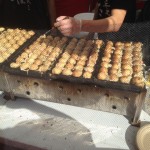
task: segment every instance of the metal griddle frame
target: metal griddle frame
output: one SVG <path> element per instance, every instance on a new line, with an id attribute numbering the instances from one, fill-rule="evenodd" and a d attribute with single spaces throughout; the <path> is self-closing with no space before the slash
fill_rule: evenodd
<path id="1" fill-rule="evenodd" d="M 92 109 L 105 111 L 114 113 L 124 115 L 128 118 L 130 123 L 133 125 L 138 125 L 140 116 L 145 99 L 147 91 L 145 88 L 141 90 L 132 90 L 132 87 L 129 91 L 128 88 L 118 89 L 120 88 L 114 89 L 106 86 L 102 86 L 102 87 L 92 84 L 89 87 L 89 84 L 77 83 L 74 82 L 74 84 L 70 83 L 69 80 L 64 82 L 64 81 L 53 80 L 50 78 L 45 80 L 45 79 L 27 76 L 15 75 L 1 71 L 0 74 L 0 83 L 4 83 L 0 85 L 0 90 L 2 90 L 8 93 L 11 97 L 11 99 L 15 99 L 15 96 L 32 99 L 36 99 L 49 101 L 59 103 L 76 106 Z"/>

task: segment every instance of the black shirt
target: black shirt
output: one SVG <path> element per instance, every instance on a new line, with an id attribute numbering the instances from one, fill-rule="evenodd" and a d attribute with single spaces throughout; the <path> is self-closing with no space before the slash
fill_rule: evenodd
<path id="1" fill-rule="evenodd" d="M 98 14 L 98 18 L 100 19 L 108 17 L 111 15 L 111 10 L 114 9 L 122 9 L 127 10 L 127 12 L 124 22 L 134 22 L 136 17 L 136 0 L 98 0 L 98 7 L 99 5 Z"/>
<path id="2" fill-rule="evenodd" d="M 48 10 L 47 1 L 45 0 L 0 0 L 0 26 L 9 27 L 15 27 L 35 29 L 46 29 L 50 28 L 50 22 L 48 14 Z"/>

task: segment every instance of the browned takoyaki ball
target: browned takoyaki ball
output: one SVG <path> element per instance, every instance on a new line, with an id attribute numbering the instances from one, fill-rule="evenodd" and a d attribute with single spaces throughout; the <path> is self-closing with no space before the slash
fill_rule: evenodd
<path id="1" fill-rule="evenodd" d="M 99 73 L 102 72 L 106 74 L 108 73 L 108 68 L 102 67 L 99 69 Z"/>
<path id="2" fill-rule="evenodd" d="M 94 70 L 94 68 L 89 66 L 87 67 L 85 67 L 84 70 L 88 72 L 93 72 Z"/>
<path id="3" fill-rule="evenodd" d="M 13 68 L 18 68 L 21 64 L 20 63 L 16 63 L 14 62 L 10 64 L 10 67 Z"/>
<path id="4" fill-rule="evenodd" d="M 74 70 L 72 74 L 74 77 L 80 77 L 82 75 L 82 71 L 78 70 Z"/>
<path id="5" fill-rule="evenodd" d="M 49 68 L 49 66 L 45 65 L 43 65 L 39 67 L 39 71 L 42 72 L 44 72 L 48 70 Z"/>
<path id="6" fill-rule="evenodd" d="M 122 76 L 130 76 L 132 73 L 132 71 L 127 69 L 123 69 L 122 72 Z"/>
<path id="7" fill-rule="evenodd" d="M 130 79 L 132 79 L 128 76 L 124 76 L 120 78 L 120 82 L 125 83 L 130 83 Z"/>
<path id="8" fill-rule="evenodd" d="M 106 80 L 107 78 L 107 74 L 103 72 L 100 72 L 97 77 L 98 79 L 102 80 Z"/>
<path id="9" fill-rule="evenodd" d="M 109 80 L 112 81 L 116 82 L 120 79 L 119 78 L 116 74 L 112 74 L 109 76 Z"/>
<path id="10" fill-rule="evenodd" d="M 24 63 L 20 65 L 20 69 L 22 70 L 25 70 L 29 69 L 30 65 L 29 63 Z"/>
<path id="11" fill-rule="evenodd" d="M 74 68 L 74 64 L 68 63 L 67 64 L 65 67 L 66 69 L 70 69 L 70 70 Z"/>
<path id="12" fill-rule="evenodd" d="M 133 68 L 134 73 L 135 72 L 139 72 L 143 70 L 141 69 L 143 69 L 141 65 L 134 65 Z"/>
<path id="13" fill-rule="evenodd" d="M 57 68 L 53 68 L 52 71 L 53 74 L 60 74 L 62 72 L 62 68 L 61 68 L 55 67 Z"/>
<path id="14" fill-rule="evenodd" d="M 34 64 L 33 63 L 30 67 L 30 70 L 38 70 L 38 65 Z"/>
<path id="15" fill-rule="evenodd" d="M 68 69 L 65 68 L 62 72 L 63 75 L 72 75 L 72 70 Z"/>
<path id="16" fill-rule="evenodd" d="M 92 73 L 90 72 L 84 72 L 83 77 L 86 78 L 91 78 L 92 77 Z"/>
<path id="17" fill-rule="evenodd" d="M 110 69 L 109 72 L 109 74 L 118 74 L 118 69 Z"/>

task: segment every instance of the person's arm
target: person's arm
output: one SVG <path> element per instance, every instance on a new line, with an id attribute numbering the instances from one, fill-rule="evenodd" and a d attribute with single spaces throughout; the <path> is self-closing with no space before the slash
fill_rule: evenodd
<path id="1" fill-rule="evenodd" d="M 96 32 L 100 33 L 109 32 L 115 32 L 119 30 L 123 22 L 126 15 L 126 10 L 120 9 L 113 9 L 111 13 L 111 16 L 104 19 L 94 20 L 77 20 L 71 17 L 68 19 L 63 20 L 63 19 L 65 16 L 58 17 L 56 20 L 57 22 L 53 25 L 56 27 L 61 31 L 61 33 L 67 36 L 75 34 L 82 31 L 87 32 Z"/>
<path id="2" fill-rule="evenodd" d="M 112 9 L 111 16 L 104 19 L 94 20 L 82 20 L 82 26 L 81 31 L 94 32 L 102 33 L 105 32 L 115 32 L 119 30 L 124 20 L 126 14 L 126 10 L 114 9 L 113 11 Z"/>

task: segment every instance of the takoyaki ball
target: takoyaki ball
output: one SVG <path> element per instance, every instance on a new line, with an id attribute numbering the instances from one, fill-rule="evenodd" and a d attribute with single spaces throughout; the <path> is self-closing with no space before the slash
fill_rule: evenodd
<path id="1" fill-rule="evenodd" d="M 117 42 L 116 41 L 115 46 L 122 46 L 124 44 L 121 42 Z"/>
<path id="2" fill-rule="evenodd" d="M 85 61 L 88 59 L 86 55 L 81 55 L 79 58 L 80 60 Z"/>
<path id="3" fill-rule="evenodd" d="M 103 72 L 102 72 L 98 73 L 98 74 L 97 78 L 101 80 L 106 80 L 107 78 L 107 74 Z"/>
<path id="4" fill-rule="evenodd" d="M 110 64 L 106 62 L 102 62 L 101 65 L 101 67 L 109 68 L 110 66 Z"/>
<path id="5" fill-rule="evenodd" d="M 120 79 L 119 78 L 116 74 L 112 74 L 109 76 L 109 80 L 112 81 L 116 82 Z"/>
<path id="6" fill-rule="evenodd" d="M 89 66 L 87 67 L 85 67 L 84 70 L 89 72 L 93 72 L 94 70 L 94 68 Z"/>
<path id="7" fill-rule="evenodd" d="M 112 69 L 112 67 L 109 71 L 109 74 L 118 74 L 118 69 Z"/>
<path id="8" fill-rule="evenodd" d="M 55 47 L 54 50 L 56 52 L 61 52 L 61 48 L 57 47 Z"/>
<path id="9" fill-rule="evenodd" d="M 4 44 L 8 42 L 8 40 L 4 38 L 3 39 L 2 38 L 0 42 Z"/>
<path id="10" fill-rule="evenodd" d="M 23 52 L 21 55 L 22 58 L 28 58 L 29 55 L 27 54 L 29 53 Z"/>
<path id="11" fill-rule="evenodd" d="M 86 63 L 87 62 L 83 60 L 79 60 L 77 63 L 77 65 L 82 65 L 83 67 Z"/>
<path id="12" fill-rule="evenodd" d="M 122 50 L 118 49 L 117 48 L 114 52 L 115 55 L 122 55 Z"/>
<path id="13" fill-rule="evenodd" d="M 130 76 L 132 73 L 132 71 L 127 69 L 123 69 L 121 73 L 122 73 L 122 76 Z"/>
<path id="14" fill-rule="evenodd" d="M 64 52 L 62 55 L 62 57 L 66 57 L 69 58 L 70 56 L 71 55 L 67 52 Z"/>
<path id="15" fill-rule="evenodd" d="M 38 70 L 38 65 L 34 64 L 33 63 L 30 67 L 30 70 Z"/>
<path id="16" fill-rule="evenodd" d="M 26 48 L 24 52 L 28 53 L 29 54 L 33 52 L 31 50 L 27 48 L 27 50 Z"/>
<path id="17" fill-rule="evenodd" d="M 23 45 L 23 43 L 25 42 L 20 40 L 16 42 L 19 46 Z"/>
<path id="18" fill-rule="evenodd" d="M 109 45 L 113 46 L 113 42 L 111 41 L 107 41 L 107 45 Z"/>
<path id="19" fill-rule="evenodd" d="M 47 61 L 44 62 L 43 65 L 50 67 L 52 63 L 52 62 L 47 60 Z"/>
<path id="20" fill-rule="evenodd" d="M 83 77 L 86 78 L 91 78 L 92 77 L 92 73 L 90 72 L 84 72 Z"/>
<path id="21" fill-rule="evenodd" d="M 73 70 L 72 69 L 74 68 L 74 64 L 68 63 L 67 63 L 65 67 L 67 69 Z"/>
<path id="22" fill-rule="evenodd" d="M 16 42 L 21 39 L 20 38 L 19 36 L 15 36 L 14 39 Z"/>
<path id="23" fill-rule="evenodd" d="M 62 72 L 62 68 L 61 68 L 56 67 L 52 69 L 52 73 L 55 74 L 60 74 Z"/>
<path id="24" fill-rule="evenodd" d="M 105 62 L 109 63 L 111 61 L 110 58 L 106 57 L 104 57 L 103 56 L 102 61 Z"/>
<path id="25" fill-rule="evenodd" d="M 102 72 L 106 74 L 108 74 L 108 68 L 102 67 L 99 69 L 99 73 Z"/>
<path id="26" fill-rule="evenodd" d="M 132 52 L 133 50 L 133 46 L 129 46 L 124 48 L 125 51 L 129 51 Z"/>
<path id="27" fill-rule="evenodd" d="M 125 53 L 122 57 L 122 59 L 131 59 L 132 57 L 132 55 L 126 54 Z"/>
<path id="28" fill-rule="evenodd" d="M 30 64 L 34 63 L 35 59 L 29 58 L 27 62 Z"/>
<path id="29" fill-rule="evenodd" d="M 104 52 L 107 53 L 111 54 L 113 52 L 112 48 L 105 48 Z"/>
<path id="30" fill-rule="evenodd" d="M 142 48 L 140 47 L 136 47 L 135 46 L 134 51 L 138 51 L 141 52 L 142 50 Z"/>
<path id="31" fill-rule="evenodd" d="M 132 55 L 133 53 L 133 56 L 141 56 L 142 55 L 140 51 L 133 51 Z"/>
<path id="32" fill-rule="evenodd" d="M 133 70 L 132 69 L 132 65 L 126 64 L 124 64 L 120 67 L 123 69 Z"/>
<path id="33" fill-rule="evenodd" d="M 125 45 L 123 46 L 127 47 L 131 47 L 132 46 L 132 42 L 128 42 L 123 44 Z"/>
<path id="34" fill-rule="evenodd" d="M 48 56 L 49 54 L 49 52 L 45 50 L 41 52 L 41 55 Z"/>
<path id="35" fill-rule="evenodd" d="M 104 56 L 108 58 L 111 58 L 111 54 L 110 53 L 104 52 Z"/>
<path id="36" fill-rule="evenodd" d="M 121 55 L 113 55 L 113 60 L 120 60 L 121 59 Z"/>
<path id="37" fill-rule="evenodd" d="M 79 56 L 77 55 L 79 54 L 74 53 L 72 55 L 71 53 L 71 58 L 75 59 L 76 60 L 77 60 Z"/>
<path id="38" fill-rule="evenodd" d="M 120 78 L 120 82 L 129 84 L 131 79 L 129 76 L 124 76 Z"/>
<path id="39" fill-rule="evenodd" d="M 19 45 L 17 44 L 13 44 L 12 46 L 16 51 L 19 47 Z"/>
<path id="40" fill-rule="evenodd" d="M 72 58 L 71 58 L 67 61 L 72 64 L 76 64 L 76 60 Z"/>
<path id="41" fill-rule="evenodd" d="M 26 34 L 24 35 L 25 39 L 29 39 L 31 36 L 32 35 Z"/>
<path id="42" fill-rule="evenodd" d="M 11 54 L 6 52 L 2 52 L 4 53 L 1 53 L 2 57 L 6 60 Z"/>
<path id="43" fill-rule="evenodd" d="M 121 62 L 123 66 L 125 64 L 132 65 L 132 60 L 126 59 L 122 59 L 122 62 Z"/>
<path id="44" fill-rule="evenodd" d="M 65 63 L 69 60 L 65 58 L 64 58 L 60 58 L 59 61 L 61 63 Z"/>
<path id="45" fill-rule="evenodd" d="M 105 50 L 112 50 L 112 46 L 110 45 L 106 45 Z"/>
<path id="46" fill-rule="evenodd" d="M 12 39 L 8 41 L 10 42 L 9 43 L 12 45 L 16 43 L 17 42 L 13 39 Z"/>
<path id="47" fill-rule="evenodd" d="M 28 63 L 24 63 L 20 65 L 20 69 L 23 70 L 27 70 L 30 66 L 30 64 Z"/>
<path id="48" fill-rule="evenodd" d="M 90 59 L 92 59 L 97 60 L 98 58 L 98 53 L 93 53 L 90 55 Z"/>
<path id="49" fill-rule="evenodd" d="M 133 65 L 143 65 L 143 61 L 141 60 L 135 60 L 134 62 L 133 60 Z"/>
<path id="50" fill-rule="evenodd" d="M 16 63 L 20 63 L 25 62 L 25 59 L 20 56 L 16 59 Z"/>
<path id="51" fill-rule="evenodd" d="M 133 77 L 132 80 L 133 85 L 134 84 L 138 84 L 143 82 L 143 78 L 141 77 Z"/>
<path id="52" fill-rule="evenodd" d="M 74 70 L 72 74 L 74 77 L 78 77 L 82 76 L 82 71 L 78 70 Z"/>
<path id="53" fill-rule="evenodd" d="M 49 66 L 45 65 L 43 65 L 39 67 L 38 71 L 43 72 L 47 71 L 49 68 Z"/>
<path id="54" fill-rule="evenodd" d="M 37 59 L 38 58 L 38 54 L 35 54 L 35 53 L 31 55 L 30 58 L 31 59 Z"/>
<path id="55" fill-rule="evenodd" d="M 63 67 L 67 64 L 65 62 L 61 63 L 63 62 L 60 63 L 60 62 L 55 65 L 60 68 L 65 68 Z"/>
<path id="56" fill-rule="evenodd" d="M 88 60 L 90 61 L 87 62 L 87 66 L 94 67 L 96 63 L 96 62 Z"/>
<path id="57" fill-rule="evenodd" d="M 142 57 L 140 56 L 134 56 L 132 59 L 133 61 L 142 59 Z"/>
<path id="58" fill-rule="evenodd" d="M 12 62 L 10 65 L 11 68 L 17 68 L 22 64 L 18 63 Z"/>
<path id="59" fill-rule="evenodd" d="M 136 83 L 135 85 L 142 88 L 145 86 L 145 83 L 143 82 L 139 83 Z"/>
<path id="60" fill-rule="evenodd" d="M 56 58 L 51 56 L 47 57 L 49 58 L 46 57 L 45 62 L 46 60 L 47 59 L 52 62 L 55 61 Z M 61 62 L 66 62 L 65 58 L 64 61 Z M 59 62 L 60 62 L 60 61 L 59 60 Z"/>
<path id="61" fill-rule="evenodd" d="M 66 76 L 71 75 L 72 75 L 72 70 L 71 69 L 67 69 L 65 68 L 62 72 L 63 75 L 68 75 Z"/>
<path id="62" fill-rule="evenodd" d="M 140 65 L 134 65 L 133 68 L 133 72 L 138 72 L 142 71 L 143 67 Z"/>
<path id="63" fill-rule="evenodd" d="M 80 65 L 76 65 L 74 68 L 74 69 L 82 71 L 84 67 L 85 66 Z"/>
<path id="64" fill-rule="evenodd" d="M 11 47 L 11 44 L 10 43 L 6 43 L 5 45 L 5 49 L 6 47 L 7 49 Z"/>
<path id="65" fill-rule="evenodd" d="M 134 43 L 134 46 L 138 48 L 143 46 L 144 45 L 140 42 L 136 42 L 138 43 Z"/>
<path id="66" fill-rule="evenodd" d="M 37 58 L 34 62 L 34 64 L 39 65 L 43 64 L 42 63 L 42 60 L 38 59 Z"/>
<path id="67" fill-rule="evenodd" d="M 114 69 L 119 69 L 120 68 L 120 64 L 116 63 L 113 63 L 111 68 Z"/>

